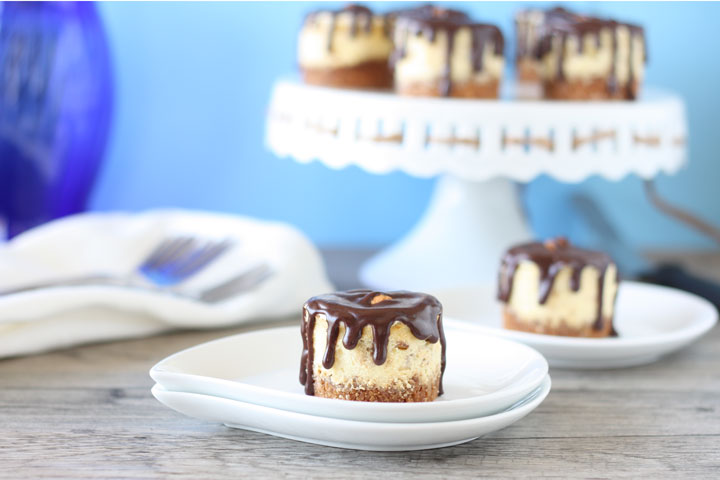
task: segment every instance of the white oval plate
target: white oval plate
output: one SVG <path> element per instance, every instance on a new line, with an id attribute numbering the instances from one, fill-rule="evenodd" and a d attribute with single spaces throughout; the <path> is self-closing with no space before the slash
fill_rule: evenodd
<path id="1" fill-rule="evenodd" d="M 594 339 L 535 334 L 502 329 L 501 304 L 495 299 L 496 287 L 484 286 L 466 287 L 432 291 L 442 303 L 445 315 L 461 321 L 468 330 L 497 335 L 524 343 L 536 349 L 546 357 L 551 366 L 564 368 L 593 369 L 626 367 L 650 363 L 693 342 L 711 329 L 717 322 L 718 312 L 710 302 L 698 296 L 679 290 L 655 285 L 624 281 L 620 285 L 614 322 L 619 337 Z"/>
<path id="2" fill-rule="evenodd" d="M 209 395 L 312 415 L 368 422 L 436 422 L 478 417 L 498 412 L 517 402 L 539 387 L 548 371 L 547 362 L 538 352 L 522 344 L 475 332 L 456 329 L 453 321 L 444 321 L 447 344 L 447 364 L 444 380 L 445 393 L 437 401 L 405 404 L 349 401 L 306 396 L 298 379 L 302 343 L 299 326 L 268 329 L 222 338 L 181 351 L 161 361 L 150 370 L 151 378 L 168 390 Z"/>
<path id="3" fill-rule="evenodd" d="M 504 428 L 523 418 L 540 404 L 550 391 L 551 383 L 549 375 L 545 375 L 540 387 L 507 410 L 494 415 L 455 421 L 428 423 L 395 423 L 354 421 L 310 415 L 246 403 L 219 397 L 190 393 L 169 391 L 159 385 L 153 386 L 152 393 L 161 403 L 183 414 L 208 421 L 223 423 L 230 427 L 254 431 L 305 442 L 341 448 L 378 451 L 400 451 L 438 448 L 468 442 L 478 437 Z"/>

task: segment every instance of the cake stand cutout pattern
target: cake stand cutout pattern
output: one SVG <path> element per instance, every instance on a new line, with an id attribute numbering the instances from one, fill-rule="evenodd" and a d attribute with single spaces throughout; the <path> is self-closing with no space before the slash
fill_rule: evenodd
<path id="1" fill-rule="evenodd" d="M 684 102 L 676 94 L 648 87 L 637 101 L 583 102 L 516 100 L 487 100 L 405 97 L 383 91 L 340 89 L 305 85 L 293 80 L 280 80 L 274 86 L 267 119 L 266 143 L 274 154 L 301 162 L 319 161 L 336 170 L 353 164 L 378 175 L 398 170 L 422 178 L 440 176 L 428 208 L 419 222 L 406 236 L 368 261 L 361 270 L 361 281 L 374 288 L 427 289 L 494 281 L 500 256 L 509 244 L 528 240 L 532 236 L 524 218 L 514 182 L 528 182 L 543 173 L 563 182 L 579 182 L 594 175 L 617 181 L 632 173 L 648 181 L 659 173 L 674 174 L 686 161 L 687 126 Z"/>

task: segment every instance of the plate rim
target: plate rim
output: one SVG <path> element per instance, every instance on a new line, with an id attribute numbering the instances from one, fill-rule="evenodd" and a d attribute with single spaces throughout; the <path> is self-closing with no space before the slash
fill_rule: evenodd
<path id="1" fill-rule="evenodd" d="M 673 343 L 683 344 L 698 338 L 713 328 L 718 323 L 718 311 L 711 302 L 701 296 L 682 290 L 665 286 L 633 281 L 622 281 L 620 285 L 625 284 L 635 288 L 664 290 L 687 296 L 707 310 L 702 315 L 698 315 L 690 325 L 673 331 L 654 334 L 642 337 L 624 337 L 584 338 L 532 333 L 487 326 L 450 316 L 444 318 L 454 324 L 458 324 L 467 329 L 476 329 L 481 332 L 524 343 L 529 346 L 564 347 L 600 350 L 610 350 L 672 344 Z"/>
<path id="2" fill-rule="evenodd" d="M 158 390 L 171 395 L 186 395 L 196 397 L 211 398 L 215 400 L 237 404 L 254 409 L 266 410 L 285 418 L 291 417 L 306 420 L 313 419 L 320 422 L 338 423 L 335 427 L 368 424 L 382 431 L 390 431 L 400 429 L 416 431 L 430 428 L 440 425 L 450 427 L 466 426 L 485 423 L 494 420 L 501 420 L 526 411 L 530 413 L 546 399 L 552 388 L 552 379 L 549 373 L 546 373 L 540 385 L 529 394 L 515 404 L 502 411 L 493 414 L 454 420 L 434 422 L 385 422 L 363 421 L 308 414 L 290 410 L 286 410 L 212 395 L 170 390 L 157 383 L 151 388 L 151 392 L 156 399 L 165 405 L 155 394 Z M 535 396 L 530 401 L 523 402 L 531 396 Z M 366 402 L 373 405 L 379 402 Z M 524 404 L 516 406 L 520 402 Z"/>
<path id="3" fill-rule="evenodd" d="M 515 385 L 502 390 L 480 395 L 458 399 L 439 402 L 384 403 L 370 402 L 353 402 L 353 409 L 363 411 L 374 411 L 383 410 L 389 412 L 413 412 L 429 410 L 439 410 L 444 408 L 463 407 L 476 403 L 480 398 L 491 401 L 495 398 L 516 395 L 518 391 L 531 393 L 541 385 L 549 371 L 549 363 L 543 354 L 531 346 L 518 341 L 482 332 L 471 332 L 494 342 L 508 342 L 519 348 L 526 350 L 538 360 L 542 362 L 539 376 L 529 391 L 527 386 Z M 165 379 L 188 379 L 192 381 L 210 381 L 214 383 L 235 388 L 243 388 L 256 395 L 271 395 L 277 398 L 288 400 L 297 399 L 298 394 L 267 387 L 221 378 L 169 370 L 164 370 L 163 365 L 175 358 L 197 349 L 210 347 L 214 343 L 226 342 L 236 338 L 263 332 L 267 333 L 280 330 L 285 331 L 296 328 L 296 326 L 274 326 L 222 337 L 185 348 L 170 355 L 157 362 L 149 371 L 150 377 L 159 384 L 167 383 Z M 308 402 L 318 403 L 319 406 L 347 406 L 346 400 L 300 395 Z M 443 318 L 444 328 L 465 333 L 465 328 L 458 328 L 455 324 L 460 321 Z M 269 406 L 264 402 L 252 402 L 248 400 L 228 399 L 274 408 Z M 311 414 L 305 412 L 298 413 Z"/>

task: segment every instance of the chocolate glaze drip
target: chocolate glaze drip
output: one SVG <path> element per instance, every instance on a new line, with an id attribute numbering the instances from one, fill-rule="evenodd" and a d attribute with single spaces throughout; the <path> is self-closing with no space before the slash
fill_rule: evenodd
<path id="1" fill-rule="evenodd" d="M 543 34 L 543 28 L 547 25 L 569 23 L 581 20 L 583 17 L 567 10 L 561 7 L 556 7 L 542 13 L 543 17 L 542 24 L 534 26 L 538 29 L 536 36 L 533 40 L 537 41 L 538 37 Z M 517 32 L 519 37 L 516 53 L 516 57 L 535 57 L 537 50 L 537 45 L 532 45 L 532 41 L 528 42 L 527 35 L 528 31 L 518 28 Z M 516 29 L 518 24 L 516 17 Z"/>
<path id="2" fill-rule="evenodd" d="M 324 10 L 320 10 L 309 13 L 306 17 L 305 22 L 314 22 L 319 14 L 331 14 L 331 22 L 327 37 L 326 46 L 328 52 L 332 52 L 333 48 L 332 40 L 338 15 L 343 14 L 347 14 L 351 15 L 351 25 L 350 34 L 352 38 L 356 37 L 359 31 L 361 20 L 363 23 L 364 31 L 369 34 L 372 29 L 373 15 L 371 10 L 364 6 L 356 4 L 349 4 L 339 10 L 332 11 Z M 384 25 L 384 30 L 388 35 L 386 25 Z"/>
<path id="3" fill-rule="evenodd" d="M 534 52 L 521 51 L 523 55 L 533 55 L 539 60 L 552 49 L 557 38 L 560 50 L 559 55 L 557 77 L 563 79 L 564 73 L 562 68 L 567 39 L 572 36 L 577 39 L 579 53 L 583 53 L 584 45 L 583 39 L 587 35 L 594 35 L 596 46 L 600 46 L 600 35 L 603 30 L 610 30 L 612 37 L 612 59 L 611 70 L 606 87 L 610 93 L 615 93 L 619 87 L 616 72 L 616 66 L 618 55 L 618 28 L 623 27 L 628 28 L 630 35 L 630 54 L 628 60 L 629 73 L 627 86 L 631 87 L 635 77 L 632 60 L 633 44 L 634 38 L 639 36 L 644 39 L 644 29 L 639 26 L 607 19 L 579 15 L 561 8 L 555 8 L 546 12 L 543 23 L 539 28 L 539 39 Z M 635 98 L 635 92 L 633 88 L 628 88 L 630 99 Z M 647 61 L 647 47 L 645 44 L 645 56 L 643 60 Z"/>
<path id="4" fill-rule="evenodd" d="M 417 36 L 422 34 L 431 42 L 435 41 L 439 31 L 445 32 L 447 37 L 445 63 L 439 89 L 441 96 L 450 96 L 452 87 L 451 76 L 451 60 L 454 49 L 455 35 L 459 29 L 466 28 L 470 30 L 472 36 L 471 57 L 474 72 L 482 71 L 485 46 L 487 42 L 494 41 L 494 53 L 502 56 L 504 48 L 504 39 L 499 29 L 493 25 L 475 23 L 463 12 L 455 10 L 438 8 L 428 4 L 414 9 L 397 11 L 388 16 L 396 22 L 395 29 L 404 31 L 404 37 L 398 41 L 395 52 L 390 60 L 393 65 L 405 56 L 409 36 L 413 35 Z"/>
<path id="5" fill-rule="evenodd" d="M 534 242 L 516 246 L 507 251 L 502 259 L 499 277 L 499 286 L 497 298 L 501 301 L 507 303 L 510 299 L 515 272 L 522 261 L 530 261 L 536 264 L 540 271 L 539 303 L 544 304 L 547 300 L 552 290 L 557 274 L 565 267 L 570 267 L 572 271 L 570 283 L 571 289 L 575 292 L 579 291 L 582 269 L 587 266 L 594 266 L 599 272 L 597 301 L 598 307 L 597 315 L 593 328 L 597 330 L 602 330 L 604 319 L 602 308 L 605 277 L 608 266 L 614 263 L 606 253 L 581 249 L 570 245 L 566 238 L 559 237 L 543 243 Z"/>
<path id="6" fill-rule="evenodd" d="M 300 371 L 300 383 L 304 385 L 306 394 L 314 395 L 313 372 L 314 351 L 313 338 L 317 314 L 323 314 L 328 321 L 327 343 L 322 362 L 327 370 L 334 365 L 335 351 L 341 323 L 345 325 L 345 333 L 342 340 L 345 349 L 356 348 L 366 326 L 370 326 L 373 334 L 373 360 L 376 365 L 381 365 L 386 361 L 391 327 L 396 322 L 405 323 L 416 338 L 433 343 L 440 341 L 442 348 L 441 376 L 439 388 L 442 395 L 442 375 L 445 369 L 445 340 L 442 324 L 442 306 L 434 296 L 406 291 L 386 292 L 379 292 L 371 290 L 352 290 L 316 296 L 308 300 L 303 308 L 308 317 L 301 322 L 301 332 L 303 340 L 303 348 Z M 376 303 L 372 303 L 377 296 Z"/>

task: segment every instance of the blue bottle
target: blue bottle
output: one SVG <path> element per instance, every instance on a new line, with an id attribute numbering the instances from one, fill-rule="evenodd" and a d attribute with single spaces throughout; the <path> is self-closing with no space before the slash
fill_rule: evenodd
<path id="1" fill-rule="evenodd" d="M 112 107 L 112 84 L 108 46 L 95 5 L 81 2 L 1 2 L 0 7 L 0 230 L 4 224 L 8 238 L 49 220 L 84 210 L 106 146 Z"/>

